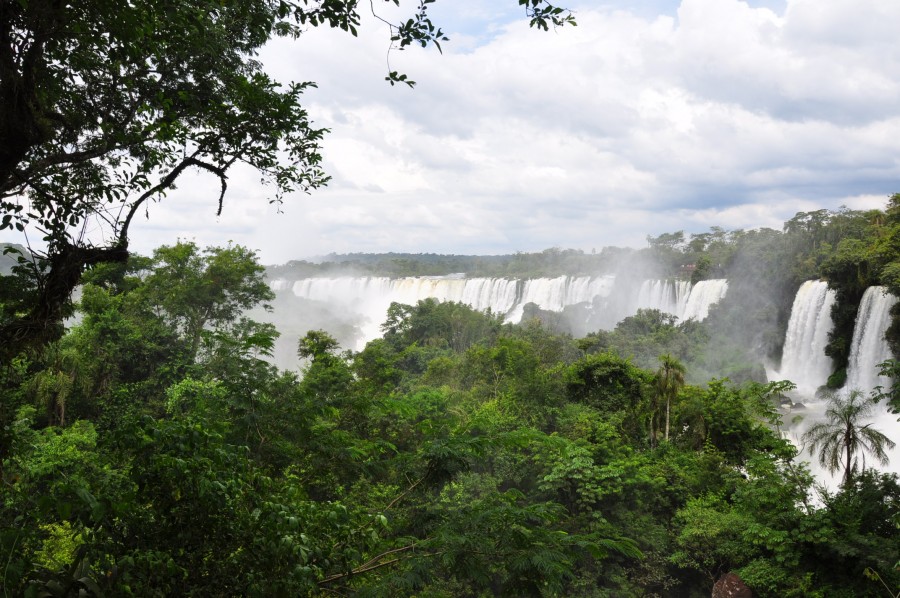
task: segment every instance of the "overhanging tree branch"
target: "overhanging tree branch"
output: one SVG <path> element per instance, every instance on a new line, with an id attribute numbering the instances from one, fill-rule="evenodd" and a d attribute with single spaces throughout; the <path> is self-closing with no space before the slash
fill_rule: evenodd
<path id="1" fill-rule="evenodd" d="M 318 582 L 318 585 L 325 585 L 343 579 L 395 564 L 403 560 L 403 556 L 386 561 L 378 562 L 382 559 L 393 554 L 403 553 L 415 549 L 418 543 L 414 543 L 405 546 L 385 551 L 367 561 L 361 565 L 348 572 L 332 575 Z M 433 556 L 438 553 L 430 553 L 424 556 Z"/>
<path id="2" fill-rule="evenodd" d="M 127 235 L 130 224 L 134 216 L 144 202 L 148 199 L 163 192 L 172 186 L 181 174 L 188 168 L 192 166 L 206 170 L 219 177 L 221 184 L 221 190 L 218 200 L 218 210 L 217 214 L 221 214 L 222 204 L 227 187 L 227 176 L 225 170 L 191 156 L 185 158 L 156 185 L 139 196 L 132 204 L 123 222 L 118 234 L 118 246 L 127 247 Z"/>
<path id="3" fill-rule="evenodd" d="M 312 128 L 300 96 L 312 83 L 281 85 L 269 77 L 254 56 L 272 36 L 297 36 L 306 27 L 326 26 L 357 34 L 359 0 L 218 0 L 201 9 L 194 2 L 85 0 L 74 3 L 57 0 L 1 1 L 0 6 L 0 230 L 39 227 L 49 247 L 43 276 L 56 290 L 40 300 L 60 302 L 31 315 L 41 318 L 59 316 L 83 269 L 94 262 L 127 256 L 128 235 L 134 215 L 153 197 L 164 193 L 189 166 L 208 171 L 220 179 L 216 215 L 222 214 L 227 185 L 227 169 L 236 161 L 244 162 L 263 174 L 272 187 L 275 203 L 290 192 L 314 190 L 328 181 L 321 167 L 320 145 L 324 130 Z M 430 20 L 427 0 L 414 3 L 410 18 L 389 26 L 390 46 L 440 45 L 444 34 Z M 568 14 L 542 0 L 519 1 L 535 27 L 547 18 L 555 25 Z M 74 226 L 86 231 L 92 218 L 112 240 L 107 248 L 89 246 L 90 240 L 71 233 Z M 178 157 L 185 147 L 204 149 L 188 158 Z M 123 206 L 112 219 L 104 204 Z M 397 73 L 390 73 L 388 81 L 412 83 Z M 22 329 L 46 328 L 35 320 Z"/>

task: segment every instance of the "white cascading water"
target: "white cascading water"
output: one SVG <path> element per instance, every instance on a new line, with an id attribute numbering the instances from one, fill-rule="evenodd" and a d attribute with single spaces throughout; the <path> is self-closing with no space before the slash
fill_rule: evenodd
<path id="1" fill-rule="evenodd" d="M 602 302 L 611 295 L 616 280 L 614 276 L 541 278 L 522 280 L 499 278 L 466 278 L 462 275 L 393 278 L 385 277 L 366 277 L 308 278 L 295 281 L 273 280 L 269 285 L 276 291 L 290 288 L 297 297 L 324 302 L 360 316 L 366 321 L 362 326 L 363 343 L 380 336 L 380 325 L 391 302 L 413 305 L 425 298 L 466 303 L 479 311 L 488 309 L 514 323 L 520 321 L 526 304 L 533 303 L 545 310 L 560 312 L 566 307 L 582 303 L 596 304 L 596 300 L 602 300 L 599 309 L 604 310 Z M 622 317 L 634 314 L 638 308 L 653 308 L 673 314 L 682 319 L 705 319 L 710 306 L 723 298 L 727 289 L 727 280 L 705 280 L 691 287 L 687 281 L 645 281 Z M 610 328 L 617 322 L 610 322 Z"/>
<path id="2" fill-rule="evenodd" d="M 563 276 L 551 279 L 545 278 L 524 280 L 521 296 L 513 308 L 507 311 L 507 321 L 518 322 L 522 319 L 525 304 L 532 303 L 538 305 L 541 309 L 559 312 L 567 306 L 585 302 L 591 302 L 597 297 L 608 297 L 612 289 L 615 280 L 613 276 L 596 277 L 572 277 Z"/>
<path id="3" fill-rule="evenodd" d="M 775 378 L 789 380 L 797 384 L 797 393 L 804 397 L 813 397 L 817 389 L 826 382 L 833 369 L 832 359 L 824 353 L 829 334 L 833 328 L 831 312 L 836 296 L 825 281 L 811 280 L 803 283 L 795 296 L 785 338 L 782 361 L 780 370 L 774 373 Z"/>
<path id="4" fill-rule="evenodd" d="M 806 351 L 808 347 L 802 342 L 789 345 L 796 314 L 797 326 L 826 327 L 821 321 L 825 313 L 814 314 L 813 305 L 821 303 L 820 310 L 830 312 L 830 304 L 835 300 L 825 295 L 824 299 L 816 296 L 823 291 L 807 282 L 798 292 L 792 310 L 782 364 L 783 377 L 798 383 L 797 394 L 804 403 L 804 408 L 789 415 L 802 415 L 802 420 L 789 426 L 788 435 L 797 446 L 801 446 L 803 434 L 816 423 L 824 421 L 828 402 L 814 397 L 815 388 L 825 383 L 829 374 L 823 372 L 814 375 L 811 370 L 804 372 L 803 357 L 794 353 Z M 889 379 L 878 376 L 877 365 L 892 356 L 884 336 L 890 321 L 890 308 L 898 301 L 882 287 L 870 287 L 865 292 L 857 313 L 847 374 L 847 382 L 841 392 L 860 389 L 867 397 L 876 386 L 891 384 Z M 874 427 L 898 443 L 898 447 L 888 453 L 890 464 L 882 470 L 900 473 L 900 423 L 895 415 L 888 412 L 885 404 L 882 402 L 875 406 L 871 420 Z M 833 490 L 838 488 L 841 478 L 841 472 L 830 473 L 819 464 L 817 456 L 804 452 L 800 457 L 809 462 L 811 470 L 819 482 Z M 819 344 L 821 331 L 800 330 L 798 336 L 815 339 L 814 343 Z M 803 375 L 808 377 L 802 386 L 799 381 Z M 788 369 L 801 374 L 791 376 Z"/>
<path id="5" fill-rule="evenodd" d="M 689 281 L 656 280 L 645 280 L 639 290 L 636 309 L 654 309 L 680 317 L 684 310 L 691 292 L 691 285 Z"/>
<path id="6" fill-rule="evenodd" d="M 723 299 L 727 293 L 728 283 L 726 279 L 713 279 L 698 282 L 692 288 L 683 309 L 679 313 L 675 313 L 682 321 L 691 320 L 703 321 L 708 315 L 710 307 Z"/>
<path id="7" fill-rule="evenodd" d="M 270 280 L 268 284 L 272 291 L 277 292 L 287 290 L 291 288 L 293 283 L 289 281 L 282 279 L 278 279 L 274 280 Z"/>
<path id="8" fill-rule="evenodd" d="M 867 396 L 878 386 L 889 389 L 891 384 L 890 378 L 878 375 L 878 364 L 894 357 L 884 336 L 891 323 L 890 309 L 898 302 L 897 297 L 891 294 L 883 287 L 876 286 L 867 288 L 864 294 L 856 318 L 844 393 L 858 388 Z M 888 451 L 890 463 L 884 470 L 900 473 L 900 422 L 897 415 L 889 412 L 883 400 L 875 408 L 873 413 L 874 427 L 883 433 L 897 444 L 893 451 Z"/>
<path id="9" fill-rule="evenodd" d="M 874 286 L 867 289 L 864 294 L 858 310 L 851 348 L 845 389 L 857 389 L 868 395 L 877 386 L 888 386 L 890 379 L 878 375 L 878 365 L 892 356 L 884 334 L 890 324 L 890 310 L 897 302 L 897 298 L 887 292 L 884 287 Z"/>
<path id="10" fill-rule="evenodd" d="M 393 278 L 371 277 L 307 278 L 294 282 L 292 289 L 296 296 L 341 306 L 363 316 L 367 322 L 362 328 L 365 342 L 380 336 L 380 325 L 391 302 L 413 305 L 426 298 L 465 303 L 477 310 L 490 310 L 505 317 L 507 321 L 518 322 L 522 317 L 526 303 L 535 303 L 542 309 L 560 311 L 566 306 L 591 301 L 596 297 L 606 297 L 611 292 L 615 278 L 611 276 L 591 277 L 561 277 L 524 280 L 497 278 L 466 278 L 460 275 Z M 285 282 L 276 280 L 270 283 L 273 289 L 284 288 Z"/>

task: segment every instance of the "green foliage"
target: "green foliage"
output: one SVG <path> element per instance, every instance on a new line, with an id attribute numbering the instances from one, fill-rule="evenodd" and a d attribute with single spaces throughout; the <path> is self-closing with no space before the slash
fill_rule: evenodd
<path id="1" fill-rule="evenodd" d="M 284 265 L 269 267 L 271 278 L 297 279 L 318 276 L 349 275 L 363 273 L 374 275 L 398 277 L 447 275 L 463 273 L 473 277 L 513 277 L 518 278 L 555 277 L 562 274 L 577 275 L 594 275 L 598 272 L 612 271 L 617 261 L 632 251 L 619 248 L 606 247 L 600 252 L 586 253 L 582 250 L 553 248 L 533 253 L 519 252 L 515 254 L 488 256 L 446 255 L 428 253 L 412 254 L 397 253 L 375 254 L 327 254 L 319 264 L 303 261 L 291 261 Z"/>
<path id="2" fill-rule="evenodd" d="M 873 395 L 873 400 L 877 402 L 885 400 L 890 411 L 894 413 L 900 413 L 900 385 L 892 384 L 889 388 L 877 387 Z M 900 361 L 893 359 L 889 359 L 879 365 L 879 372 L 881 376 L 887 377 L 894 381 L 900 379 Z"/>
<path id="3" fill-rule="evenodd" d="M 633 407 L 639 402 L 644 394 L 645 385 L 649 382 L 649 376 L 626 360 L 613 353 L 602 353 L 588 356 L 571 365 L 566 372 L 567 386 L 567 393 L 571 400 L 589 405 L 603 412 L 614 412 Z"/>
<path id="4" fill-rule="evenodd" d="M 805 279 L 824 275 L 838 294 L 829 353 L 843 372 L 857 303 L 867 285 L 900 286 L 900 198 L 892 197 L 886 211 L 821 210 L 797 215 L 778 230 L 661 233 L 640 252 L 563 250 L 495 257 L 336 256 L 326 265 L 293 264 L 275 273 L 336 272 L 351 265 L 398 275 L 449 273 L 524 277 L 609 272 L 614 259 L 625 258 L 628 271 L 699 280 L 722 276 L 731 279 L 730 297 L 699 325 L 647 310 L 578 343 L 549 329 L 565 322 L 530 305 L 524 326 L 504 325 L 500 317 L 448 301 L 391 306 L 380 339 L 354 355 L 321 330 L 300 336 L 301 379 L 270 366 L 278 332 L 246 316 L 246 311 L 273 298 L 253 251 L 235 245 L 202 250 L 190 242 L 159 248 L 151 258 L 127 260 L 128 230 L 135 214 L 170 190 L 186 170 L 198 169 L 223 183 L 217 199 L 222 208 L 228 169 L 237 162 L 248 164 L 273 186 L 273 198 L 324 184 L 319 147 L 323 132 L 312 127 L 299 99 L 309 84 L 281 86 L 264 74 L 252 55 L 271 38 L 322 25 L 358 33 L 357 2 L 161 3 L 149 0 L 114 7 L 103 0 L 69 4 L 40 1 L 5 5 L 2 27 L 22 44 L 4 45 L 0 131 L 0 228 L 41 228 L 48 254 L 20 257 L 0 280 L 0 483 L 0 558 L 4 591 L 18 595 L 704 595 L 720 572 L 737 570 L 759 596 L 872 595 L 896 585 L 898 480 L 853 468 L 853 457 L 868 446 L 879 457 L 887 441 L 865 426 L 813 427 L 811 439 L 847 457 L 845 484 L 818 507 L 809 500 L 810 475 L 791 461 L 797 452 L 780 435 L 772 400 L 784 386 L 725 382 L 759 380 L 759 357 L 777 358 L 793 291 Z M 446 37 L 431 19 L 427 0 L 389 31 L 395 49 L 442 44 Z M 519 1 L 534 28 L 574 24 L 569 12 L 540 0 Z M 70 291 L 83 281 L 82 322 L 65 334 L 60 321 L 71 312 Z M 88 247 L 73 233 L 103 221 L 110 246 Z M 414 84 L 388 66 L 388 82 Z"/>
<path id="5" fill-rule="evenodd" d="M 685 366 L 667 354 L 660 357 L 660 366 L 656 374 L 655 403 L 665 402 L 665 441 L 669 442 L 671 405 L 676 401 L 679 392 L 685 383 Z"/>
<path id="6" fill-rule="evenodd" d="M 894 588 L 900 587 L 900 571 L 895 567 L 900 554 L 895 522 L 900 502 L 900 489 L 895 475 L 880 474 L 871 470 L 866 470 L 855 476 L 850 484 L 834 494 L 827 493 L 822 497 L 826 507 L 820 514 L 820 525 L 828 540 L 817 543 L 814 548 L 818 575 L 826 587 L 839 588 L 847 595 L 885 596 L 885 587 L 875 580 L 867 581 L 866 568 L 878 571 L 886 586 Z"/>
<path id="7" fill-rule="evenodd" d="M 237 321 L 242 311 L 275 297 L 263 278 L 264 270 L 258 263 L 254 252 L 242 246 L 212 247 L 202 251 L 193 243 L 179 243 L 173 246 L 163 246 L 155 250 L 150 274 L 142 287 L 148 307 L 165 318 L 175 328 L 191 349 L 194 356 L 200 348 L 204 335 L 215 333 Z"/>
<path id="8" fill-rule="evenodd" d="M 416 307 L 394 303 L 389 307 L 386 320 L 382 327 L 385 341 L 396 348 L 414 345 L 437 348 L 448 348 L 456 352 L 464 351 L 476 342 L 483 340 L 498 332 L 502 321 L 501 317 L 490 313 L 479 313 L 463 303 L 441 302 L 430 298 L 419 301 Z"/>
<path id="9" fill-rule="evenodd" d="M 712 264 L 711 259 L 705 255 L 699 258 L 696 263 L 690 279 L 691 284 L 693 285 L 707 278 L 710 272 Z"/>
<path id="10" fill-rule="evenodd" d="M 714 496 L 706 496 L 690 500 L 684 508 L 679 511 L 676 522 L 681 530 L 676 541 L 678 550 L 672 554 L 671 561 L 681 567 L 696 569 L 711 579 L 716 579 L 722 574 L 747 561 L 752 553 L 752 548 L 743 542 L 742 531 L 749 525 L 746 516 L 734 510 L 720 499 Z"/>
<path id="11" fill-rule="evenodd" d="M 822 210 L 797 214 L 781 232 L 770 230 L 661 233 L 642 251 L 603 250 L 598 254 L 556 248 L 511 256 L 335 256 L 323 265 L 295 263 L 271 272 L 288 279 L 300 272 L 335 273 L 349 267 L 398 275 L 448 274 L 526 277 L 607 272 L 619 259 L 631 275 L 730 279 L 729 297 L 703 322 L 678 323 L 669 315 L 645 310 L 579 342 L 550 328 L 564 323 L 531 305 L 520 327 L 449 301 L 390 306 L 381 339 L 353 354 L 324 331 L 302 332 L 297 347 L 303 376 L 281 372 L 269 363 L 279 331 L 247 316 L 273 298 L 254 252 L 238 245 L 201 249 L 190 242 L 159 248 L 150 259 L 127 256 L 128 228 L 142 207 L 163 197 L 187 169 L 199 169 L 223 183 L 233 163 L 247 163 L 273 185 L 273 202 L 292 190 L 312 190 L 326 181 L 319 154 L 320 136 L 299 103 L 308 84 L 279 86 L 252 57 L 272 37 L 322 25 L 357 34 L 357 2 L 267 2 L 163 3 L 145 0 L 114 7 L 103 0 L 64 4 L 41 1 L 5 5 L 2 29 L 23 43 L 4 46 L 3 103 L 0 118 L 0 228 L 41 227 L 49 253 L 4 262 L 0 286 L 0 584 L 11 595 L 500 595 L 569 596 L 706 595 L 719 573 L 735 570 L 762 596 L 869 596 L 897 586 L 899 492 L 896 477 L 848 467 L 845 484 L 816 504 L 808 497 L 812 479 L 780 431 L 773 401 L 787 386 L 760 383 L 759 357 L 777 358 L 794 291 L 803 280 L 824 275 L 838 295 L 829 353 L 844 372 L 855 309 L 866 285 L 900 286 L 900 195 L 883 211 Z M 389 32 L 396 50 L 444 42 L 425 0 Z M 519 2 L 535 29 L 574 24 L 568 12 L 540 0 Z M 855 449 L 824 428 L 813 428 L 815 440 L 856 453 L 888 443 L 857 424 Z M 110 224 L 107 247 L 86 246 L 73 233 L 101 220 Z M 60 321 L 71 312 L 70 291 L 82 282 L 81 321 L 65 334 Z M 390 83 L 413 83 L 388 67 Z"/>
<path id="12" fill-rule="evenodd" d="M 355 354 L 324 331 L 309 331 L 297 343 L 303 375 L 280 372 L 268 362 L 278 332 L 242 314 L 247 305 L 267 299 L 253 252 L 182 244 L 133 263 L 95 269 L 82 297 L 83 322 L 32 360 L 20 358 L 1 369 L 5 404 L 18 408 L 7 418 L 0 504 L 0 547 L 4 587 L 17 594 L 83 595 L 474 595 L 615 596 L 707 594 L 719 573 L 736 570 L 759 596 L 874 595 L 882 588 L 868 571 L 895 585 L 896 537 L 897 478 L 861 472 L 820 506 L 810 500 L 811 475 L 793 460 L 797 450 L 779 435 L 778 399 L 790 383 L 732 385 L 718 378 L 701 387 L 690 383 L 691 362 L 710 365 L 711 330 L 648 310 L 624 321 L 615 330 L 576 341 L 533 320 L 514 327 L 460 304 L 431 301 L 390 307 L 383 337 Z M 715 232 L 677 247 L 677 251 L 727 250 L 728 238 Z M 623 347 L 649 365 L 621 357 Z"/>

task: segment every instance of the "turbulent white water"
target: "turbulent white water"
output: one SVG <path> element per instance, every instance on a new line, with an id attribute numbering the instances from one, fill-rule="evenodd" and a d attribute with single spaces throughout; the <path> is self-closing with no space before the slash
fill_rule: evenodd
<path id="1" fill-rule="evenodd" d="M 814 396 L 816 389 L 826 382 L 833 369 L 832 359 L 823 353 L 833 326 L 831 311 L 836 295 L 834 291 L 829 289 L 826 282 L 814 280 L 804 282 L 795 296 L 785 338 L 781 368 L 775 375 L 779 379 L 787 379 L 795 383 L 799 394 L 810 397 Z"/>
<path id="2" fill-rule="evenodd" d="M 560 312 L 567 306 L 587 302 L 591 302 L 596 298 L 604 298 L 610 295 L 615 281 L 614 277 L 610 276 L 593 278 L 589 277 L 571 277 L 564 276 L 551 279 L 546 278 L 532 279 L 523 281 L 522 293 L 516 302 L 515 306 L 507 312 L 507 321 L 516 322 L 520 321 L 524 311 L 524 306 L 529 303 L 536 303 L 541 309 Z"/>
<path id="3" fill-rule="evenodd" d="M 890 358 L 891 352 L 884 335 L 890 323 L 890 310 L 898 299 L 885 291 L 884 287 L 875 286 L 868 288 L 864 294 L 858 310 L 849 359 L 846 388 L 862 390 L 866 395 L 877 386 L 886 386 L 890 384 L 890 378 L 878 376 L 878 364 Z"/>
<path id="4" fill-rule="evenodd" d="M 433 298 L 443 301 L 464 302 L 479 310 L 491 309 L 495 313 L 506 314 L 516 305 L 518 294 L 518 280 L 499 279 L 448 277 L 411 277 L 394 279 L 385 277 L 341 277 L 337 278 L 309 278 L 296 281 L 293 285 L 293 294 L 303 298 L 351 306 L 362 306 L 365 312 L 375 308 L 382 317 L 391 302 L 413 304 L 425 298 Z"/>
<path id="5" fill-rule="evenodd" d="M 692 319 L 700 321 L 708 316 L 709 308 L 723 299 L 727 292 L 728 284 L 726 279 L 714 279 L 699 282 L 692 287 L 689 281 L 653 280 L 647 280 L 643 282 L 638 294 L 636 309 L 655 309 L 675 315 L 682 321 Z"/>

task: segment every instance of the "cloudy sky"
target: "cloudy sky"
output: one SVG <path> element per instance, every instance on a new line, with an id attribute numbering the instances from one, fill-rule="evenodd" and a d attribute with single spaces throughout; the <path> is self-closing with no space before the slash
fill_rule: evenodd
<path id="1" fill-rule="evenodd" d="M 287 198 L 279 215 L 266 201 L 266 193 L 252 173 L 234 173 L 223 216 L 215 218 L 217 183 L 197 175 L 133 226 L 133 247 L 142 252 L 180 237 L 211 245 L 231 240 L 258 249 L 265 264 L 336 252 L 385 251 L 490 254 L 540 250 L 552 246 L 589 250 L 607 245 L 642 246 L 646 236 L 669 231 L 704 232 L 712 226 L 735 228 L 780 227 L 795 212 L 846 205 L 852 208 L 882 207 L 888 195 L 900 190 L 900 46 L 896 32 L 900 11 L 898 0 L 623 0 L 571 3 L 579 25 L 545 33 L 530 29 L 515 0 L 438 0 L 432 16 L 450 38 L 440 55 L 434 48 L 391 53 L 391 65 L 419 83 L 414 90 L 385 83 L 388 29 L 368 17 L 357 39 L 338 31 L 312 30 L 297 40 L 272 43 L 260 58 L 279 80 L 316 81 L 320 87 L 308 92 L 305 103 L 316 125 L 331 129 L 324 143 L 325 168 L 333 178 L 327 190 Z"/>

